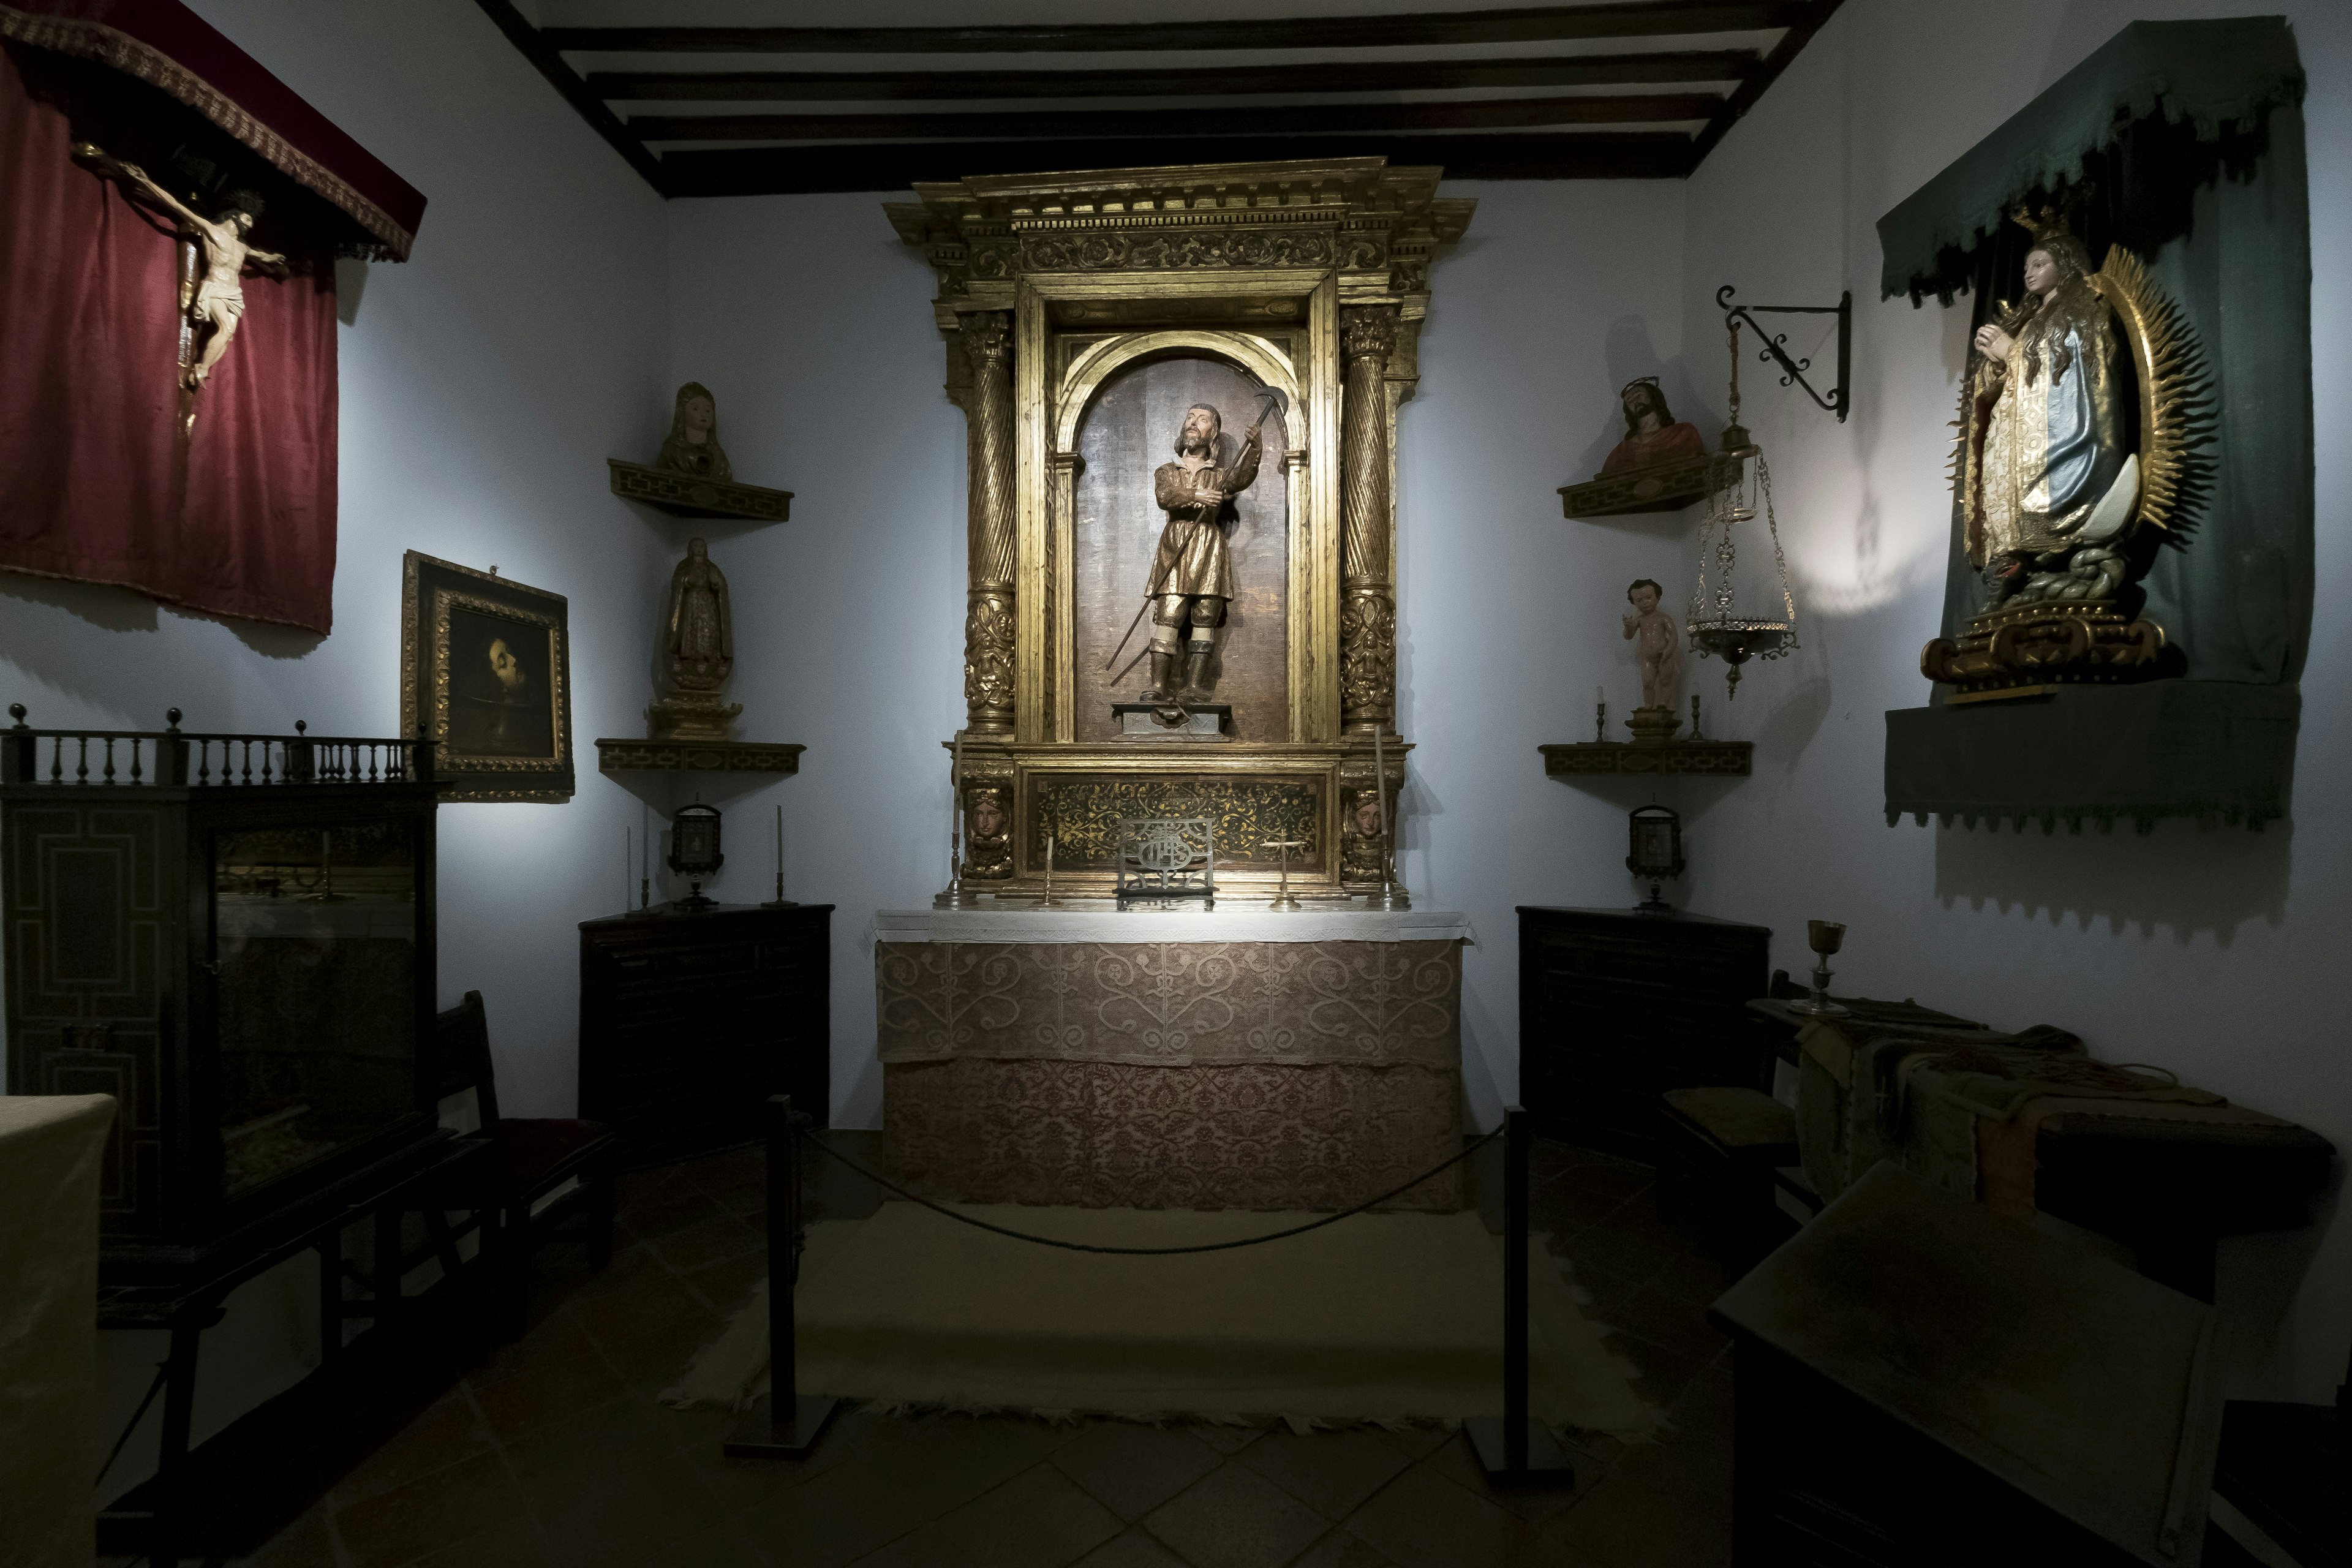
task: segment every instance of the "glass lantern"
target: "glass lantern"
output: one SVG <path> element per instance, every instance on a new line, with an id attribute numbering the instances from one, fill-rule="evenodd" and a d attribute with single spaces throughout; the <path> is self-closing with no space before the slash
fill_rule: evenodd
<path id="1" fill-rule="evenodd" d="M 715 876 L 723 864 L 720 813 L 714 807 L 698 803 L 681 807 L 672 819 L 671 845 L 666 862 L 673 872 L 689 879 L 690 895 L 679 902 L 682 908 L 699 910 L 715 907 L 717 901 L 702 895 L 702 881 Z"/>
<path id="2" fill-rule="evenodd" d="M 1627 868 L 1638 879 L 1651 882 L 1649 899 L 1637 907 L 1641 913 L 1671 914 L 1675 910 L 1662 899 L 1661 885 L 1664 880 L 1680 878 L 1685 868 L 1680 842 L 1679 815 L 1668 807 L 1650 805 L 1635 809 L 1629 816 L 1630 851 L 1625 862 Z"/>

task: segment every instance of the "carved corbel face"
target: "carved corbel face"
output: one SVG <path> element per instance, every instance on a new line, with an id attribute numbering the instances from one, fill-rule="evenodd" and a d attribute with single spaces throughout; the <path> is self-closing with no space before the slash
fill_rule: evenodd
<path id="1" fill-rule="evenodd" d="M 1006 818 L 997 790 L 982 789 L 971 792 L 970 820 L 972 836 L 977 840 L 987 839 L 991 840 L 1003 837 L 1006 824 Z"/>
<path id="2" fill-rule="evenodd" d="M 1357 793 L 1352 816 L 1355 833 L 1360 837 L 1376 838 L 1381 835 L 1381 804 L 1375 790 L 1366 789 Z"/>

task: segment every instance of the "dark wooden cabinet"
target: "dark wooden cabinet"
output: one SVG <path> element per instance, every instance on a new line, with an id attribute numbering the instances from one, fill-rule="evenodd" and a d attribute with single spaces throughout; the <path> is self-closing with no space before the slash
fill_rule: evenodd
<path id="1" fill-rule="evenodd" d="M 824 1126 L 829 1105 L 829 948 L 831 904 L 791 907 L 723 906 L 688 911 L 670 906 L 586 921 L 581 928 L 580 1114 L 616 1129 L 624 1164 L 654 1163 L 755 1140 L 763 1100 L 782 1092 Z"/>
<path id="2" fill-rule="evenodd" d="M 1520 906 L 1520 1099 L 1542 1133 L 1648 1163 L 1656 1160 L 1661 1093 L 1706 1084 L 1769 1088 L 1769 1047 L 1746 1002 L 1767 993 L 1769 929 L 1693 915 Z"/>
<path id="3" fill-rule="evenodd" d="M 181 1279 L 253 1245 L 248 1233 L 390 1161 L 396 1165 L 437 1139 L 431 1047 L 435 974 L 435 788 L 429 750 L 401 740 L 194 732 L 34 730 L 21 722 L 0 731 L 0 940 L 6 951 L 7 1093 L 18 1095 L 108 1093 L 119 1101 L 101 1173 L 99 1223 L 110 1283 Z"/>

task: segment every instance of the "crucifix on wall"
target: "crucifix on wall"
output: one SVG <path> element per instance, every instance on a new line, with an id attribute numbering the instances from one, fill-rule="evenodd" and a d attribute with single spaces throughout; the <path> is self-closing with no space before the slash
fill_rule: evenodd
<path id="1" fill-rule="evenodd" d="M 180 269 L 180 306 L 184 318 L 181 384 L 196 393 L 226 353 L 247 307 L 241 281 L 247 267 L 281 279 L 289 276 L 287 257 L 246 242 L 263 206 L 260 196 L 247 189 L 232 189 L 222 198 L 220 216 L 208 219 L 172 195 L 140 166 L 120 161 L 91 142 L 76 142 L 71 153 L 75 162 L 122 184 L 126 195 L 160 212 L 174 224 L 187 261 Z"/>

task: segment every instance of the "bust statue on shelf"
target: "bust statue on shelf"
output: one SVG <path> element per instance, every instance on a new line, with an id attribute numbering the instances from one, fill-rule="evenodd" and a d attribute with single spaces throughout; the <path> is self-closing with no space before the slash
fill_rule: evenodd
<path id="1" fill-rule="evenodd" d="M 726 481 L 732 479 L 731 466 L 716 437 L 715 398 L 700 383 L 689 382 L 680 386 L 677 393 L 672 428 L 656 457 L 655 468 Z"/>
<path id="2" fill-rule="evenodd" d="M 1705 456 L 1705 443 L 1695 425 L 1675 421 L 1656 377 L 1643 377 L 1628 384 L 1620 391 L 1627 435 L 1605 458 L 1601 472 L 1603 477 L 1629 469 L 1654 467 Z"/>
<path id="3" fill-rule="evenodd" d="M 704 539 L 690 540 L 687 555 L 674 571 L 662 625 L 659 655 L 671 690 L 649 710 L 656 739 L 724 740 L 741 706 L 723 703 L 719 694 L 733 666 L 731 616 L 727 580 L 709 558 Z"/>

